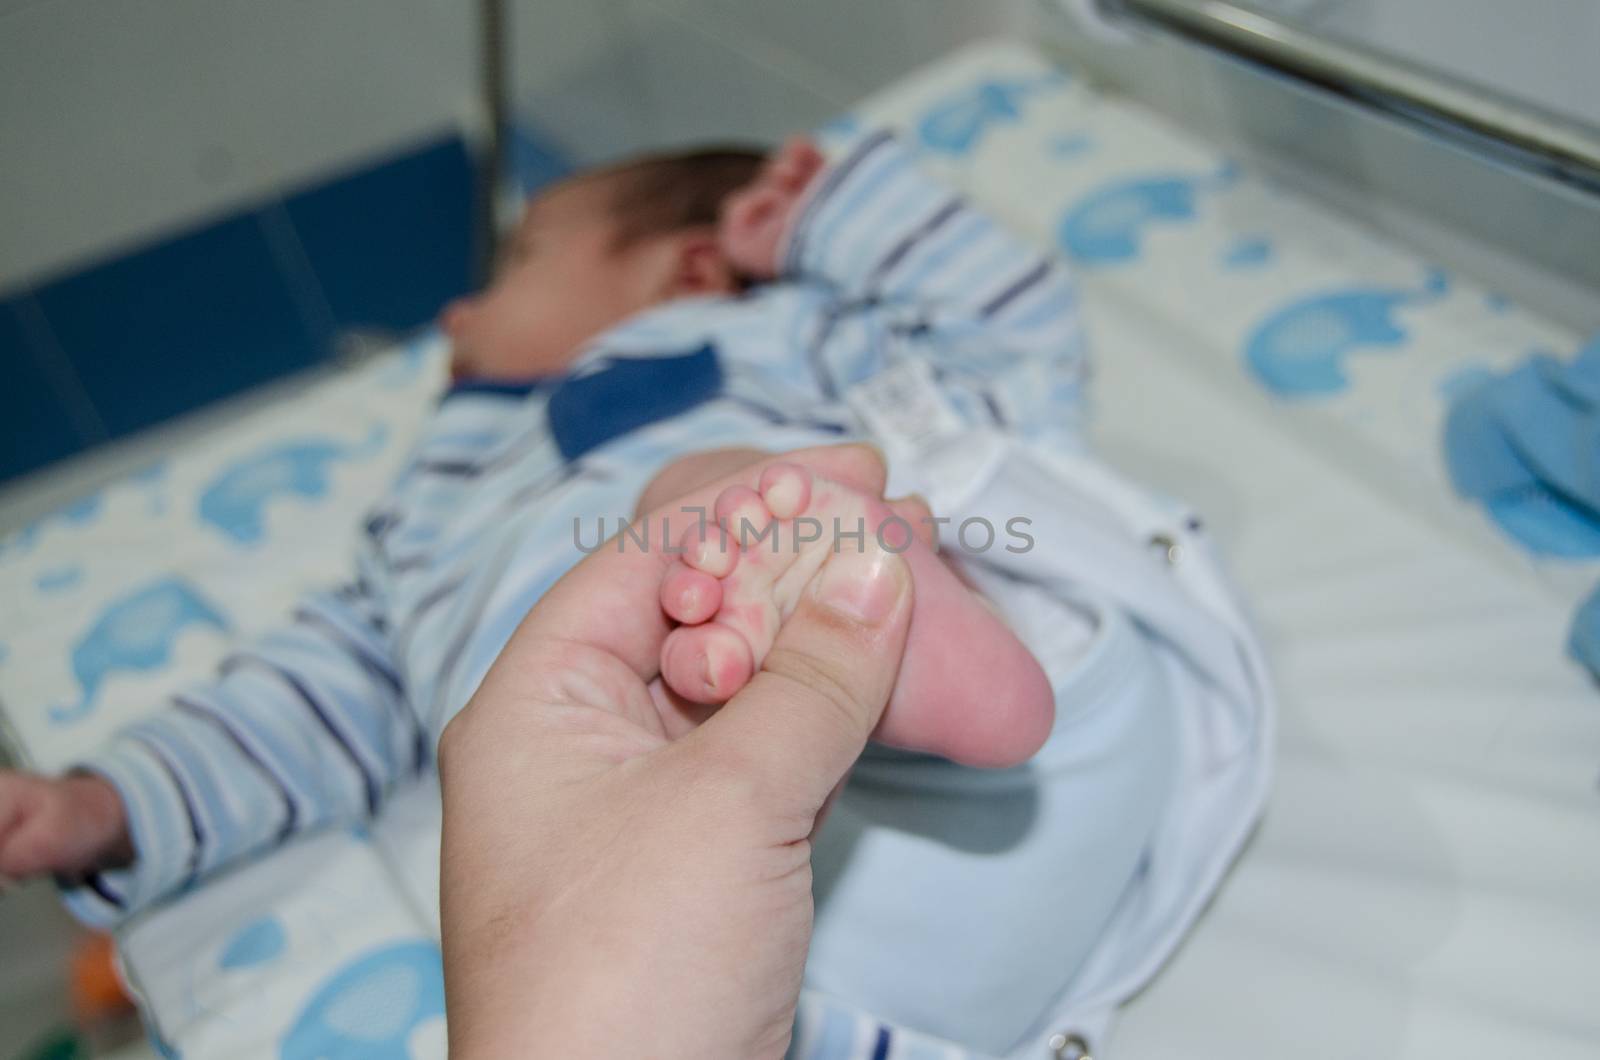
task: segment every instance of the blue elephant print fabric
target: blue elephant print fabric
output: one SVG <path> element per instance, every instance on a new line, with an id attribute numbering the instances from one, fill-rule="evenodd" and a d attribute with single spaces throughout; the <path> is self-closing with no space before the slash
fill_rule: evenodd
<path id="1" fill-rule="evenodd" d="M 329 495 L 333 466 L 340 462 L 358 460 L 381 452 L 388 432 L 381 422 L 370 429 L 367 438 L 354 445 L 321 435 L 295 438 L 246 455 L 222 469 L 198 496 L 198 518 L 241 544 L 254 545 L 264 539 L 266 510 L 275 502 L 295 495 L 311 503 Z"/>
<path id="2" fill-rule="evenodd" d="M 1145 229 L 1162 225 L 1179 225 L 1196 220 L 1201 199 L 1207 192 L 1225 188 L 1233 177 L 1232 171 L 1225 169 L 1215 175 L 1198 177 L 1174 174 L 1146 174 L 1115 181 L 1088 194 L 1068 211 L 1059 226 L 1059 242 L 1068 259 L 1085 266 L 1107 266 L 1132 262 L 1143 252 Z"/>
<path id="3" fill-rule="evenodd" d="M 1244 356 L 1249 369 L 1264 388 L 1282 396 L 1312 396 L 1338 393 L 1350 387 L 1350 377 L 1343 364 L 1349 357 L 1370 351 L 1403 349 L 1410 335 L 1396 315 L 1402 307 L 1424 303 L 1444 293 L 1448 282 L 1440 273 L 1432 273 L 1421 292 L 1398 289 L 1357 287 L 1313 294 L 1292 302 L 1271 314 L 1248 336 Z"/>
<path id="4" fill-rule="evenodd" d="M 190 585 L 177 577 L 165 577 L 116 599 L 105 606 L 73 646 L 71 656 L 73 672 L 81 692 L 75 704 L 53 706 L 48 714 L 53 723 L 67 726 L 93 710 L 102 684 L 120 671 L 151 671 L 165 667 L 172 661 L 174 645 L 187 627 L 200 626 L 226 633 L 229 627 L 227 618 Z"/>
<path id="5" fill-rule="evenodd" d="M 330 1057 L 348 1057 L 352 1060 L 408 1060 L 413 1054 L 412 1039 L 430 1025 L 442 1026 L 445 1010 L 442 958 L 438 944 L 430 939 L 396 942 L 360 955 L 321 984 L 283 1039 L 280 1048 L 281 1060 L 323 1060 Z"/>
<path id="6" fill-rule="evenodd" d="M 0 663 L 1 732 L 19 759 L 44 771 L 64 768 L 116 730 L 160 706 L 186 682 L 209 675 L 232 643 L 278 623 L 302 593 L 348 579 L 349 547 L 364 513 L 397 474 L 411 437 L 436 399 L 443 373 L 443 343 L 429 335 L 282 402 L 257 409 L 110 484 L 56 509 L 0 540 L 0 591 L 11 606 L 0 611 L 0 641 L 9 649 Z"/>

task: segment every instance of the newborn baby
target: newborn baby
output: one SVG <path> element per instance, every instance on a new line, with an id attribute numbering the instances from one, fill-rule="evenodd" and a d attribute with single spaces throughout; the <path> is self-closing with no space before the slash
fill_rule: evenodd
<path id="1" fill-rule="evenodd" d="M 463 706 L 529 606 L 581 556 L 579 520 L 671 511 L 671 501 L 749 465 L 758 453 L 816 447 L 869 433 L 848 398 L 858 384 L 909 363 L 928 371 L 949 418 L 1044 444 L 1071 445 L 1083 365 L 1072 289 L 1060 270 L 920 173 L 886 133 L 867 136 L 830 166 L 807 140 L 792 141 L 771 157 L 727 149 L 651 157 L 575 176 L 533 199 L 490 288 L 443 311 L 454 380 L 402 473 L 365 522 L 350 584 L 306 597 L 285 627 L 230 654 L 213 681 L 177 692 L 168 708 L 128 728 L 61 778 L 0 771 L 0 875 L 60 877 L 75 914 L 107 927 L 305 831 L 378 813 L 394 787 L 429 768 L 440 729 Z M 712 512 L 671 520 L 680 553 L 661 576 L 659 613 L 616 620 L 673 623 L 652 698 L 664 724 L 685 724 L 725 701 L 758 670 L 783 619 L 835 551 L 872 540 L 906 553 L 916 585 L 913 624 L 898 682 L 871 747 L 816 842 L 818 914 L 807 983 L 865 1012 L 994 1054 L 1021 1043 L 1060 1000 L 1139 868 L 1172 772 L 1172 726 L 1157 667 L 1128 627 L 1100 628 L 1088 608 L 939 555 L 925 505 L 883 499 L 881 474 L 853 473 L 845 463 L 792 462 L 722 494 Z"/>

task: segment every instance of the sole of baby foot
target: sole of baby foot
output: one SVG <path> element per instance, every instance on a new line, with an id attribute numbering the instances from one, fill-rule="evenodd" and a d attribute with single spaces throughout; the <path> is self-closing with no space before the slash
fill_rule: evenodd
<path id="1" fill-rule="evenodd" d="M 662 645 L 661 670 L 665 684 L 680 696 L 695 703 L 720 704 L 735 695 L 757 671 L 803 591 L 832 555 L 844 549 L 875 546 L 906 555 L 915 586 L 912 626 L 897 685 L 875 737 L 886 743 L 982 766 L 1011 766 L 1033 755 L 1047 735 L 1054 718 L 1053 694 L 1035 659 L 995 613 L 934 551 L 926 504 L 914 498 L 892 503 L 815 475 L 797 464 L 768 467 L 756 488 L 732 487 L 717 498 L 714 522 L 690 529 L 681 543 L 682 553 L 661 581 L 660 602 L 665 613 L 680 624 Z"/>

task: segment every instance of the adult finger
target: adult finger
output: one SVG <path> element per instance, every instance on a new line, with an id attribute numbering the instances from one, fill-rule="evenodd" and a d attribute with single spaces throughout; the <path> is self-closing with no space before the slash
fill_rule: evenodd
<path id="1" fill-rule="evenodd" d="M 858 757 L 881 716 L 896 680 L 909 628 L 914 587 L 906 561 L 873 543 L 862 549 L 833 554 L 807 588 L 792 616 L 786 621 L 759 672 L 746 687 L 684 742 L 683 753 L 708 757 L 715 766 L 743 771 L 758 791 L 780 803 L 768 808 L 778 813 L 817 814 L 829 794 Z"/>

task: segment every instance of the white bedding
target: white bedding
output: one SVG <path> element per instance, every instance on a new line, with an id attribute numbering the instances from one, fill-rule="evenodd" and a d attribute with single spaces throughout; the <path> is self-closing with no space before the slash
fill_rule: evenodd
<path id="1" fill-rule="evenodd" d="M 1244 172 L 1143 109 L 1095 93 L 1019 48 L 989 45 L 953 56 L 864 104 L 851 120 L 899 124 L 926 161 L 1018 227 L 1075 260 L 1095 344 L 1095 441 L 1117 463 L 1206 512 L 1253 606 L 1281 684 L 1278 779 L 1261 830 L 1195 934 L 1095 1053 L 1134 1057 L 1592 1057 L 1600 1048 L 1600 791 L 1600 695 L 1562 650 L 1574 576 L 1530 563 L 1447 493 L 1436 450 L 1443 396 L 1463 371 L 1515 361 L 1532 348 L 1573 349 L 1576 338 Z M 40 768 L 55 768 L 183 680 L 203 675 L 231 639 L 270 626 L 298 590 L 345 574 L 343 541 L 394 466 L 438 379 L 438 344 L 421 343 L 243 421 L 0 549 L 0 696 L 15 744 Z M 156 1031 L 187 1056 L 314 1056 L 330 1026 L 352 1026 L 418 1056 L 442 1054 L 432 940 L 436 933 L 436 805 L 427 789 L 407 795 L 374 832 L 328 834 L 226 879 L 131 926 L 120 941 L 129 979 L 144 993 Z M 1329 389 L 1328 363 L 1348 374 Z"/>

